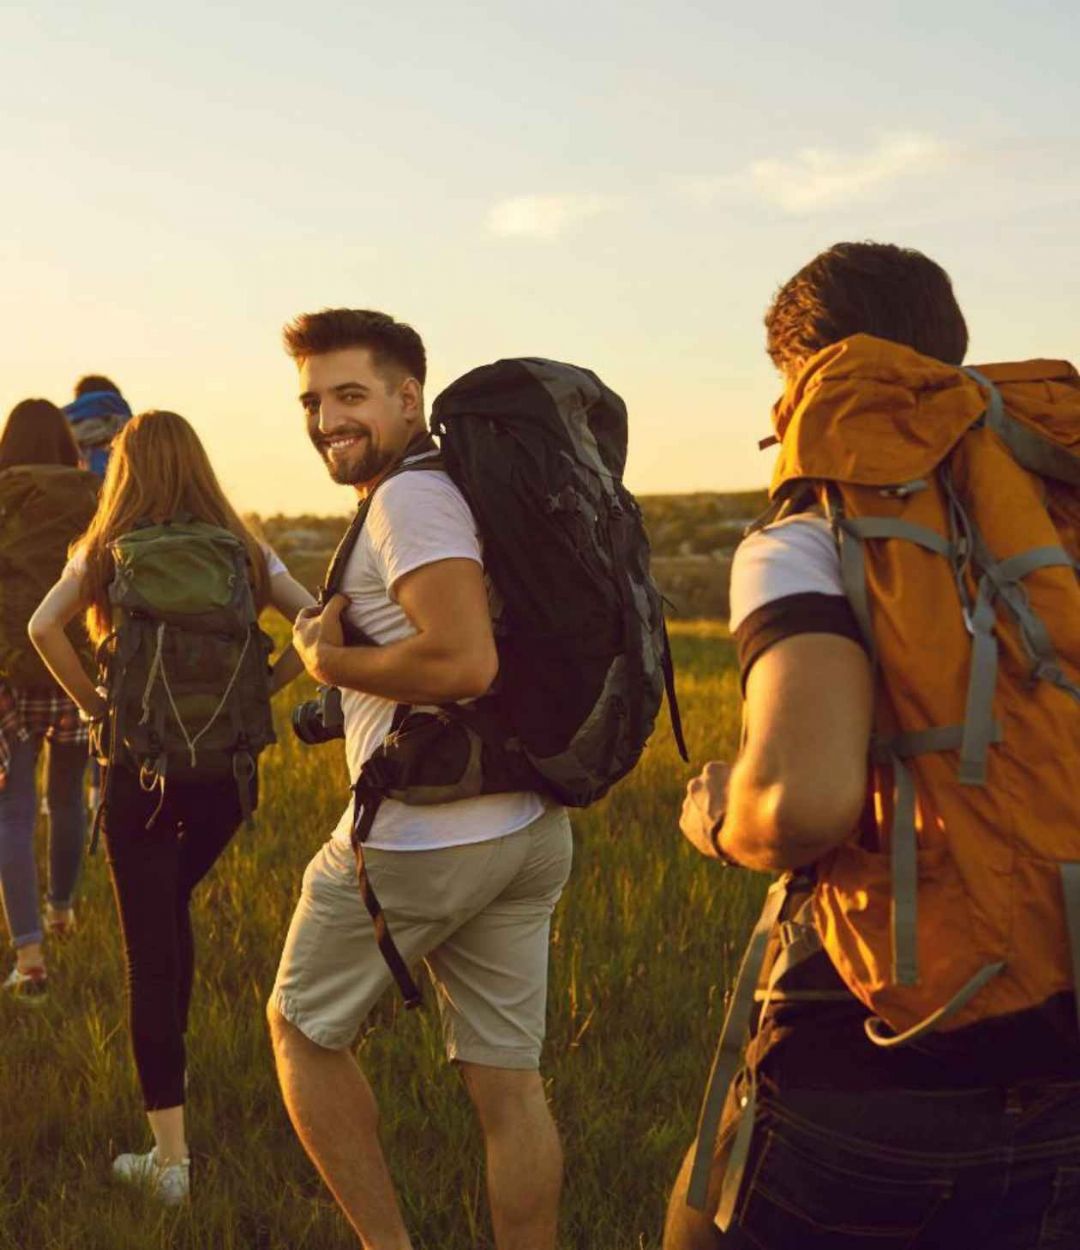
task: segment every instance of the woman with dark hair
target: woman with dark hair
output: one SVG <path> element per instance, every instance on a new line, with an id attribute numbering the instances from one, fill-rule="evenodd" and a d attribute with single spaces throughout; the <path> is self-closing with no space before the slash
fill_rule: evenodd
<path id="1" fill-rule="evenodd" d="M 67 420 L 62 411 L 48 400 L 37 398 L 23 400 L 12 409 L 0 435 L 0 472 L 12 467 L 30 465 L 57 465 L 75 468 L 79 463 L 79 452 Z"/>
<path id="2" fill-rule="evenodd" d="M 26 635 L 30 616 L 63 567 L 69 545 L 90 522 L 96 503 L 96 478 L 78 468 L 79 452 L 62 411 L 45 399 L 27 399 L 13 408 L 0 434 L 0 898 L 17 960 L 2 989 L 27 1002 L 41 1002 L 47 986 L 43 945 L 45 934 L 64 937 L 74 929 L 74 894 L 80 867 L 86 820 L 83 780 L 88 754 L 86 728 L 73 701 L 56 685 Z M 46 779 L 49 820 L 49 883 L 44 919 L 41 915 L 33 840 L 38 808 L 36 788 L 37 762 L 44 742 L 48 748 Z"/>

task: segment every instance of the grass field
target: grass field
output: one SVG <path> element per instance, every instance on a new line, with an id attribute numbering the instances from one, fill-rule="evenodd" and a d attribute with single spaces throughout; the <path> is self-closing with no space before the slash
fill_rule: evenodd
<path id="1" fill-rule="evenodd" d="M 299 684 L 278 698 L 279 745 L 265 755 L 258 829 L 240 832 L 198 896 L 196 923 L 199 960 L 189 1040 L 189 1122 L 197 1188 L 191 1208 L 172 1212 L 109 1181 L 109 1162 L 117 1152 L 150 1146 L 126 1038 L 121 950 L 103 855 L 87 862 L 77 936 L 50 952 L 50 999 L 38 1010 L 0 1003 L 0 1248 L 23 1250 L 303 1250 L 343 1250 L 356 1244 L 292 1135 L 274 1080 L 263 1010 L 303 867 L 335 822 L 348 797 L 340 745 L 304 749 L 287 729 L 287 710 L 306 687 Z M 555 917 L 544 1072 L 565 1145 L 567 1172 L 560 1245 L 577 1250 L 641 1250 L 658 1246 L 666 1192 L 692 1129 L 727 986 L 763 887 L 761 879 L 699 860 L 676 832 L 677 812 L 688 771 L 675 755 L 665 717 L 636 772 L 594 809 L 574 815 L 576 867 Z M 425 1250 L 468 1250 L 491 1246 L 479 1138 L 458 1076 L 444 1061 L 434 1008 L 406 1014 L 388 993 L 359 1043 L 359 1054 L 381 1102 L 384 1139 L 416 1246 Z M 703 623 L 675 627 L 673 644 L 694 763 L 731 753 L 737 737 L 738 696 L 731 646 L 720 626 Z"/>

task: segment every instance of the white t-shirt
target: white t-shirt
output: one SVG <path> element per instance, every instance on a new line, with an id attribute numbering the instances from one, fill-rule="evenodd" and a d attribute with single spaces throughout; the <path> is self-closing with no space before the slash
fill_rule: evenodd
<path id="1" fill-rule="evenodd" d="M 738 547 L 732 566 L 730 588 L 730 628 L 733 635 L 752 614 L 769 603 L 797 594 L 844 595 L 836 546 L 829 521 L 823 517 L 803 513 L 773 524 L 748 536 Z"/>
<path id="2" fill-rule="evenodd" d="M 740 544 L 733 562 L 730 586 L 730 624 L 744 684 L 752 666 L 764 652 L 786 638 L 805 633 L 835 633 L 863 645 L 858 626 L 843 588 L 838 552 L 829 521 L 815 514 L 801 513 L 753 533 Z"/>
<path id="3" fill-rule="evenodd" d="M 475 523 L 464 497 L 444 472 L 434 470 L 408 472 L 390 479 L 378 490 L 359 538 L 342 573 L 341 591 L 350 599 L 344 618 L 381 646 L 415 635 L 416 630 L 394 597 L 394 586 L 410 571 L 447 558 L 464 558 L 482 564 L 480 540 Z M 543 811 L 542 799 L 533 792 L 488 795 L 435 806 L 409 806 L 391 799 L 382 802 L 366 845 L 385 850 L 427 850 L 494 839 L 522 829 Z M 389 730 L 396 704 L 390 699 L 345 689 L 342 698 L 350 779 L 355 782 L 365 761 L 378 747 Z M 349 844 L 353 812 L 349 804 L 332 836 L 338 841 Z"/>

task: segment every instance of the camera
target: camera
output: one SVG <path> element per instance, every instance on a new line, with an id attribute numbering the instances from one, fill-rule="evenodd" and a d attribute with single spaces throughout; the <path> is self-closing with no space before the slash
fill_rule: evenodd
<path id="1" fill-rule="evenodd" d="M 292 714 L 292 725 L 294 733 L 300 741 L 308 745 L 315 745 L 345 737 L 344 720 L 340 689 L 332 686 L 319 686 L 315 698 L 294 707 Z"/>

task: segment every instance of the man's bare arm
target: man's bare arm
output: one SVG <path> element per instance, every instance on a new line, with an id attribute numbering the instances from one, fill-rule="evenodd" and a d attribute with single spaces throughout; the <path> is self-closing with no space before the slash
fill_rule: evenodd
<path id="1" fill-rule="evenodd" d="M 410 638 L 378 647 L 343 646 L 340 615 L 346 604 L 345 596 L 336 596 L 321 613 L 302 612 L 294 630 L 294 644 L 308 671 L 316 680 L 410 704 L 440 703 L 480 696 L 491 687 L 498 665 L 482 568 L 474 560 L 454 558 L 428 564 L 400 578 L 394 588 L 397 601 L 418 632 Z"/>
<path id="2" fill-rule="evenodd" d="M 704 854 L 717 854 L 709 830 L 724 816 L 716 841 L 723 853 L 749 868 L 777 871 L 806 866 L 849 838 L 865 802 L 868 752 L 872 721 L 872 684 L 870 664 L 861 646 L 835 634 L 801 634 L 780 641 L 760 656 L 749 673 L 746 692 L 747 735 L 744 749 L 732 769 L 712 764 L 690 784 L 682 819 L 683 832 Z"/>

